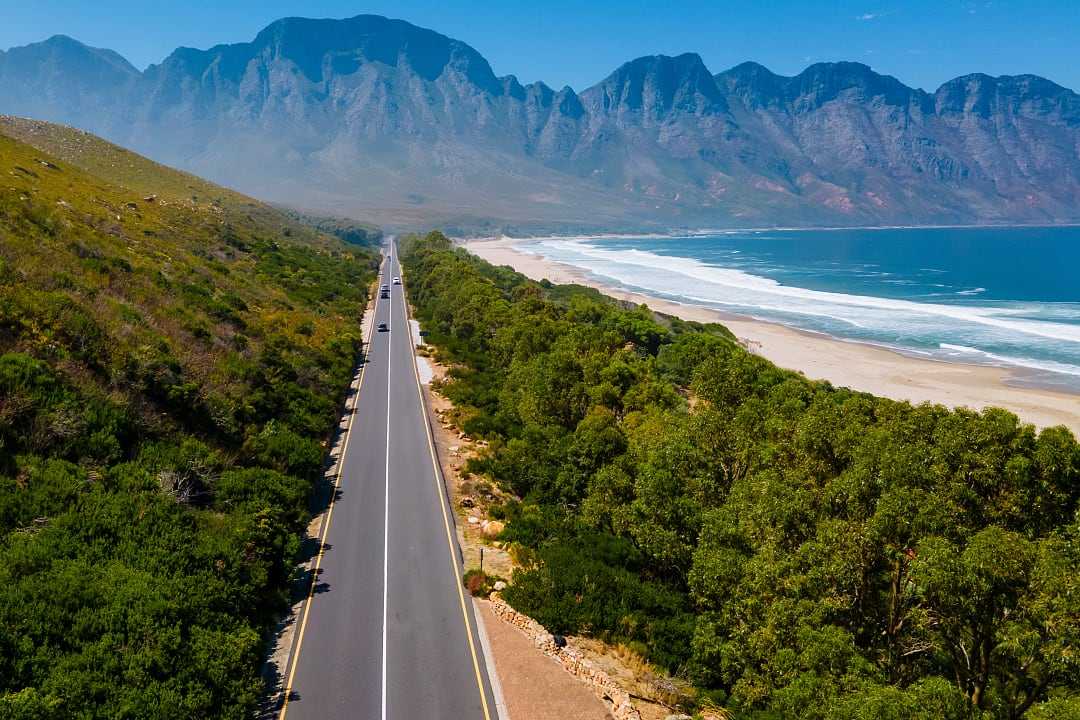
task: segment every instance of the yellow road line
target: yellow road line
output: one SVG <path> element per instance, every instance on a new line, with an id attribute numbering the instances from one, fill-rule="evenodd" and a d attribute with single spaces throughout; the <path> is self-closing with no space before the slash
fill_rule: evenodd
<path id="1" fill-rule="evenodd" d="M 435 450 L 434 441 L 415 358 L 415 346 L 410 326 L 409 331 L 410 354 L 413 360 L 414 375 L 418 392 L 434 473 L 435 487 L 443 517 L 452 572 L 456 580 L 456 585 L 467 635 L 468 643 L 476 679 L 480 693 L 482 708 L 485 720 L 491 720 L 491 718 L 471 626 L 468 615 L 463 589 L 463 580 L 454 556 L 454 547 L 451 529 L 444 496 L 445 486 Z M 408 322 L 407 302 L 403 291 L 402 296 L 405 306 L 406 318 Z"/>
<path id="2" fill-rule="evenodd" d="M 319 538 L 319 549 L 313 569 L 310 587 L 302 609 L 302 618 L 295 646 L 293 650 L 287 682 L 284 691 L 284 700 L 278 720 L 285 720 L 308 618 L 321 564 L 324 554 L 325 540 L 328 535 L 337 492 L 339 488 L 345 458 L 367 365 L 366 352 L 349 416 L 346 433 L 338 460 L 338 468 L 326 515 Z M 380 298 L 376 296 L 372 312 L 370 326 L 374 325 Z M 370 328 L 365 339 L 366 343 L 370 348 Z"/>

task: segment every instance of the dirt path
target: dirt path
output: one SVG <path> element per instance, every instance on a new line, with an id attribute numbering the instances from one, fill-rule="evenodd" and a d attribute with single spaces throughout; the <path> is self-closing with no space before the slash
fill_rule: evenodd
<path id="1" fill-rule="evenodd" d="M 478 616 L 484 624 L 489 638 L 496 671 L 500 681 L 510 720 L 609 720 L 611 716 L 605 704 L 577 679 L 568 673 L 554 660 L 538 650 L 520 630 L 496 618 L 488 601 L 478 601 Z"/>

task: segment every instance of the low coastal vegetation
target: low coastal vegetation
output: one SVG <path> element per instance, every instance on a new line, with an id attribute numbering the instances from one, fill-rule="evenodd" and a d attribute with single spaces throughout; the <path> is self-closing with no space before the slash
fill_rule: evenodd
<path id="1" fill-rule="evenodd" d="M 748 352 L 721 326 L 688 323 L 617 303 L 587 288 L 533 282 L 507 268 L 492 267 L 434 233 L 405 239 L 401 248 L 411 302 L 450 374 L 440 389 L 456 406 L 456 421 L 466 434 L 487 440 L 487 449 L 466 469 L 490 477 L 518 498 L 491 511 L 507 523 L 502 535 L 521 563 L 503 597 L 555 632 L 587 634 L 629 645 L 696 688 L 693 702 L 721 704 L 741 718 L 902 718 L 1059 719 L 1080 717 L 1080 447 L 1064 427 L 1036 430 L 1004 410 L 971 411 L 902 403 L 807 380 Z"/>
<path id="2" fill-rule="evenodd" d="M 0 718 L 250 718 L 263 690 L 259 673 L 268 631 L 284 606 L 313 486 L 321 474 L 325 441 L 333 428 L 360 349 L 359 318 L 376 265 L 375 252 L 330 238 L 261 203 L 162 167 L 75 130 L 5 118 L 0 124 L 0 504 Z"/>
<path id="3" fill-rule="evenodd" d="M 369 223 L 364 223 L 344 218 L 330 216 L 314 215 L 282 207 L 281 211 L 291 218 L 320 232 L 334 236 L 349 244 L 374 248 L 383 240 L 383 234 L 380 228 Z"/>

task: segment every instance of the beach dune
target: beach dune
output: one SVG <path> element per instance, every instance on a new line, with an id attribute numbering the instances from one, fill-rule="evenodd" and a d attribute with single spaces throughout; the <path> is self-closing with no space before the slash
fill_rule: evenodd
<path id="1" fill-rule="evenodd" d="M 606 285 L 571 266 L 517 250 L 512 239 L 464 241 L 465 249 L 495 265 L 508 265 L 532 279 L 591 286 L 615 298 L 647 305 L 656 311 L 694 321 L 723 323 L 752 351 L 785 368 L 800 372 L 809 378 L 828 381 L 834 385 L 914 403 L 928 402 L 979 410 L 991 406 L 1006 408 L 1039 428 L 1062 425 L 1080 435 L 1080 395 L 1020 385 L 1022 379 L 1008 369 L 910 357 L 881 347 L 838 339 L 694 305 L 683 304 Z"/>

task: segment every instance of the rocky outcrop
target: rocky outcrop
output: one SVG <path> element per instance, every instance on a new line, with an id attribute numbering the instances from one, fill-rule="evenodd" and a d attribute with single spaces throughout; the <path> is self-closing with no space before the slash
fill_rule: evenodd
<path id="1" fill-rule="evenodd" d="M 1040 77 L 969 75 L 950 81 L 933 93 L 911 88 L 858 62 L 819 63 L 790 78 L 749 62 L 713 76 L 697 54 L 642 57 L 624 64 L 599 83 L 579 93 L 496 75 L 486 60 L 467 44 L 399 20 L 366 15 L 344 20 L 281 19 L 250 41 L 202 50 L 183 48 L 141 73 L 112 51 L 89 48 L 65 36 L 0 54 L 0 111 L 79 125 L 153 157 L 272 200 L 348 215 L 366 214 L 389 225 L 419 223 L 476 224 L 484 218 L 535 226 L 558 221 L 577 226 L 970 223 L 1080 221 L 1080 95 Z"/>

